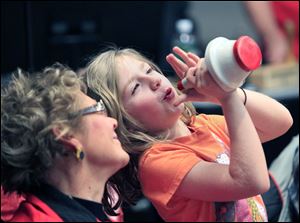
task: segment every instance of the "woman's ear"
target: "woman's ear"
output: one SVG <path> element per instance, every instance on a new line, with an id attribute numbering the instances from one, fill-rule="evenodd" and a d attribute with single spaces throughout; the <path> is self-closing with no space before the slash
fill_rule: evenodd
<path id="1" fill-rule="evenodd" d="M 60 126 L 56 126 L 52 128 L 52 132 L 57 140 L 59 141 L 68 149 L 76 150 L 76 148 L 81 147 L 82 147 L 82 145 L 80 141 L 76 138 L 75 137 L 72 133 L 63 134 L 64 128 Z"/>

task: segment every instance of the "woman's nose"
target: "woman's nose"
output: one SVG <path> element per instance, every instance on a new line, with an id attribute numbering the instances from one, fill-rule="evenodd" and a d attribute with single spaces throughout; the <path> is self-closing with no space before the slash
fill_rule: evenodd
<path id="1" fill-rule="evenodd" d="M 112 118 L 113 125 L 113 129 L 116 129 L 118 125 L 118 123 L 116 119 Z"/>

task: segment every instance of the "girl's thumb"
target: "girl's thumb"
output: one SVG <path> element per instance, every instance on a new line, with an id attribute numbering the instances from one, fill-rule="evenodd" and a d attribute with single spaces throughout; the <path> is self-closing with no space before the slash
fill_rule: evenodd
<path id="1" fill-rule="evenodd" d="M 179 106 L 179 105 L 187 100 L 187 95 L 184 93 L 180 95 L 174 100 L 174 104 L 172 104 L 176 107 Z"/>

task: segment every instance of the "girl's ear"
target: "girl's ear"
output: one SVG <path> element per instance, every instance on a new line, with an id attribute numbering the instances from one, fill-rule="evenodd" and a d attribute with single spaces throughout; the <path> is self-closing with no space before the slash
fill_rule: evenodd
<path id="1" fill-rule="evenodd" d="M 82 145 L 80 141 L 76 138 L 75 137 L 72 133 L 63 134 L 63 130 L 64 131 L 62 126 L 56 126 L 52 128 L 52 132 L 57 140 L 61 142 L 67 149 L 76 150 L 76 148 L 81 147 L 82 147 Z"/>

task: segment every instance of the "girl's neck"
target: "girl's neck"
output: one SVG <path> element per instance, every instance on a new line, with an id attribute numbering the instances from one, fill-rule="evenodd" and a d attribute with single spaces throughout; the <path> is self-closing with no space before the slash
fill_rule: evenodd
<path id="1" fill-rule="evenodd" d="M 189 135 L 191 135 L 191 133 L 189 129 L 185 123 L 180 119 L 178 119 L 178 120 L 173 127 L 169 130 L 170 132 L 170 134 L 168 138 L 172 140 L 173 139 Z"/>

